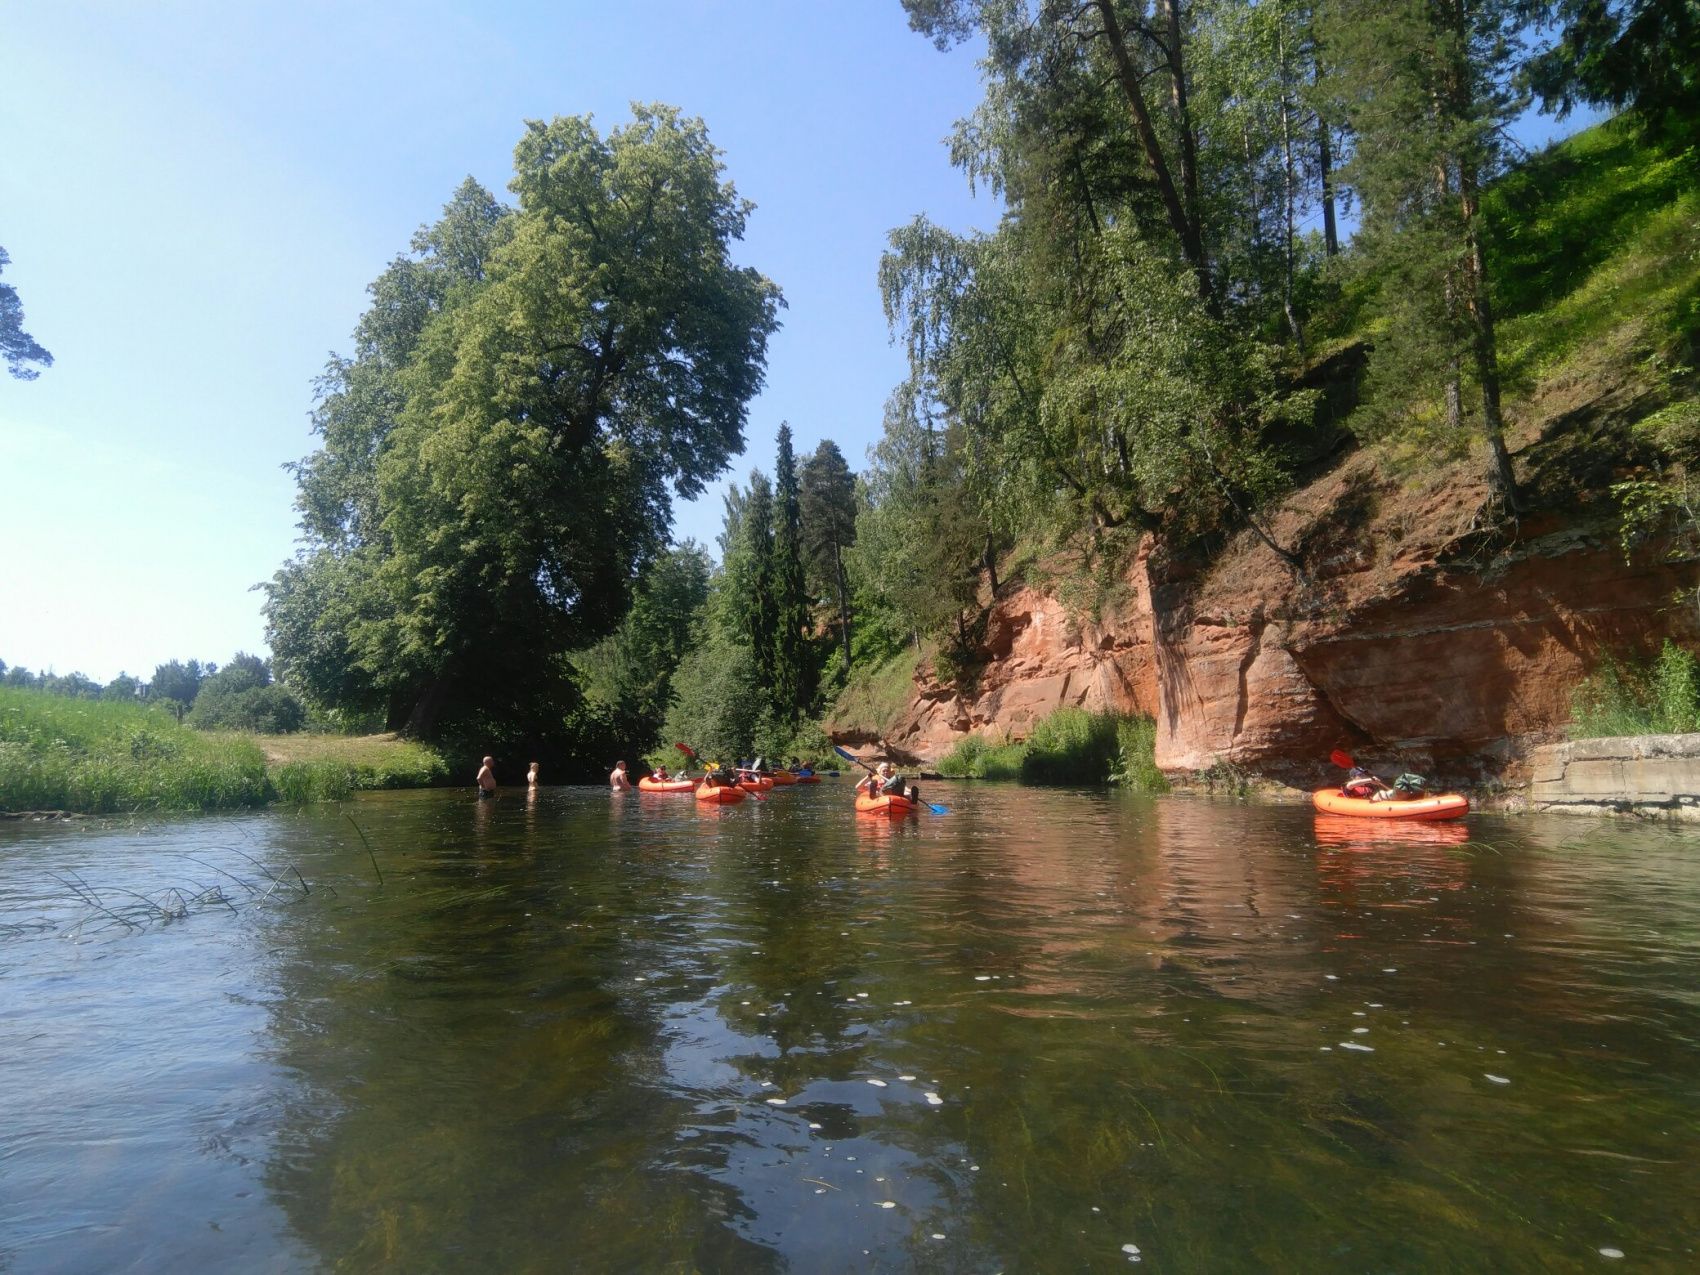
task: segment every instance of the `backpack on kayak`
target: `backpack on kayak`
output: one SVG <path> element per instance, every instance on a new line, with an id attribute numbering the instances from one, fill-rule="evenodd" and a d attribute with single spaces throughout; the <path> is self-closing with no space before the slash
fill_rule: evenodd
<path id="1" fill-rule="evenodd" d="M 1409 799 L 1420 798 L 1426 795 L 1427 783 L 1423 776 L 1409 772 L 1399 774 L 1392 785 L 1399 797 Z"/>

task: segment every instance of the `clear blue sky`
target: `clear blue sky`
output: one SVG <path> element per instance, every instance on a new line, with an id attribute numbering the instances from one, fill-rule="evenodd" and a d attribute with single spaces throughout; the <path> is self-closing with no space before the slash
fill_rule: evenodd
<path id="1" fill-rule="evenodd" d="M 31 332 L 56 358 L 31 384 L 0 375 L 0 660 L 108 680 L 122 669 L 145 676 L 167 658 L 227 659 L 236 649 L 263 650 L 260 595 L 249 591 L 294 551 L 293 482 L 280 466 L 309 452 L 310 382 L 332 350 L 346 350 L 369 283 L 469 173 L 504 196 L 523 119 L 592 112 L 604 130 L 625 120 L 632 100 L 671 102 L 704 119 L 741 194 L 758 204 L 738 256 L 779 282 L 789 302 L 734 477 L 772 466 L 775 430 L 789 419 L 801 454 L 831 436 L 858 467 L 901 369 L 881 316 L 874 274 L 886 231 L 922 211 L 955 228 L 993 225 L 998 209 L 951 169 L 941 139 L 980 96 L 972 54 L 943 55 L 909 29 L 897 0 L 817 5 L 785 0 L 611 3 L 201 3 L 57 2 L 7 7 L 0 103 L 7 139 L 0 171 L 0 236 Z M 677 514 L 676 532 L 710 542 L 721 522 L 719 490 Z"/>
<path id="2" fill-rule="evenodd" d="M 789 302 L 733 478 L 772 465 L 775 430 L 789 419 L 802 455 L 830 436 L 859 468 L 902 367 L 880 313 L 874 274 L 886 232 L 921 211 L 953 229 L 991 228 L 999 208 L 950 168 L 942 140 L 981 97 L 973 52 L 940 53 L 908 28 L 898 0 L 655 0 L 638 6 L 570 0 L 536 3 L 157 0 L 60 1 L 7 7 L 0 98 L 6 141 L 0 169 L 0 236 L 31 332 L 57 361 L 31 384 L 0 377 L 0 659 L 108 680 L 122 669 L 144 676 L 168 658 L 227 660 L 236 649 L 264 650 L 257 584 L 294 551 L 293 482 L 280 466 L 309 452 L 310 382 L 332 350 L 345 351 L 369 283 L 468 174 L 504 195 L 523 119 L 592 112 L 604 130 L 626 119 L 631 100 L 667 101 L 704 118 L 741 193 L 758 204 L 739 257 L 779 282 Z M 719 488 L 676 515 L 676 534 L 710 542 L 721 523 Z"/>

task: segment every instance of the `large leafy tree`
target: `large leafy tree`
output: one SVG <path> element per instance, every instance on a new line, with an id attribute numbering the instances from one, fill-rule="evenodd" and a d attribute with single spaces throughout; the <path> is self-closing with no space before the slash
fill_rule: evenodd
<path id="1" fill-rule="evenodd" d="M 735 192 L 702 123 L 663 107 L 636 107 L 633 121 L 602 136 L 584 116 L 530 123 L 515 152 L 517 209 L 507 213 L 471 183 L 375 286 L 353 360 L 332 365 L 315 419 L 325 445 L 299 468 L 306 550 L 268 586 L 272 646 L 292 682 L 331 704 L 384 705 L 392 724 L 430 733 L 444 723 L 484 729 L 494 722 L 545 737 L 577 699 L 567 655 L 611 631 L 627 608 L 632 583 L 665 547 L 673 495 L 695 497 L 742 446 L 746 404 L 759 387 L 781 297 L 772 283 L 729 257 L 751 208 Z"/>
<path id="2" fill-rule="evenodd" d="M 16 379 L 31 380 L 39 376 L 39 367 L 52 366 L 53 356 L 29 334 L 23 330 L 23 308 L 15 288 L 8 284 L 0 283 L 0 353 L 5 359 L 9 373 Z M 11 259 L 4 248 L 0 248 L 0 273 Z"/>

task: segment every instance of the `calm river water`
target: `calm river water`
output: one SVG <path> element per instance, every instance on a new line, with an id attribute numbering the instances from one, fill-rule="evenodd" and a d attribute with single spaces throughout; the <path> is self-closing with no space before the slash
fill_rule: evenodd
<path id="1" fill-rule="evenodd" d="M 1700 1241 L 1700 838 L 1658 827 L 1473 816 L 1462 827 L 1364 828 L 1303 809 L 935 783 L 927 794 L 953 811 L 896 825 L 852 814 L 848 779 L 732 807 L 563 787 L 479 804 L 462 792 L 387 794 L 309 810 L 125 823 L 0 824 L 0 1271 L 1045 1271 L 1410 1271 L 1693 1270 Z"/>

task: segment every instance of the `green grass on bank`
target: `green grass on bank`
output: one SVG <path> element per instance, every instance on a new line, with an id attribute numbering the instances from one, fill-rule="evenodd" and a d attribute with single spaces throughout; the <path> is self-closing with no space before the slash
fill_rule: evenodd
<path id="1" fill-rule="evenodd" d="M 447 775 L 446 759 L 428 746 L 389 735 L 351 736 L 301 733 L 258 737 L 278 799 L 294 803 L 340 799 L 357 790 L 427 787 Z"/>
<path id="2" fill-rule="evenodd" d="M 1535 156 L 1490 186 L 1486 200 L 1502 371 L 1508 386 L 1532 389 L 1578 357 L 1633 357 L 1637 348 L 1661 348 L 1700 327 L 1700 156 L 1691 137 L 1649 142 L 1628 121 L 1614 120 L 1584 131 Z"/>
<path id="3" fill-rule="evenodd" d="M 1090 712 L 1076 707 L 1060 707 L 1038 722 L 1027 741 L 997 744 L 980 736 L 967 736 L 938 765 L 940 773 L 953 777 L 1014 780 L 1039 785 L 1096 785 L 1108 782 L 1119 783 L 1136 792 L 1167 792 L 1168 784 L 1154 762 L 1155 723 L 1149 718 Z"/>
<path id="4" fill-rule="evenodd" d="M 914 651 L 905 649 L 878 666 L 857 668 L 829 712 L 828 723 L 834 735 L 878 738 L 887 735 L 904 713 L 913 690 L 918 658 Z"/>
<path id="5" fill-rule="evenodd" d="M 1582 682 L 1573 695 L 1573 718 L 1569 733 L 1571 739 L 1700 732 L 1700 666 L 1694 655 L 1667 640 L 1657 660 L 1650 664 L 1607 660 Z"/>
<path id="6" fill-rule="evenodd" d="M 385 737 L 360 739 L 337 736 L 267 736 L 201 732 L 178 723 L 163 707 L 70 698 L 37 691 L 0 686 L 0 811 L 63 810 L 92 813 L 210 809 L 256 806 L 275 800 L 296 802 L 340 798 L 359 788 L 423 786 L 444 773 L 443 759 L 426 747 Z"/>

